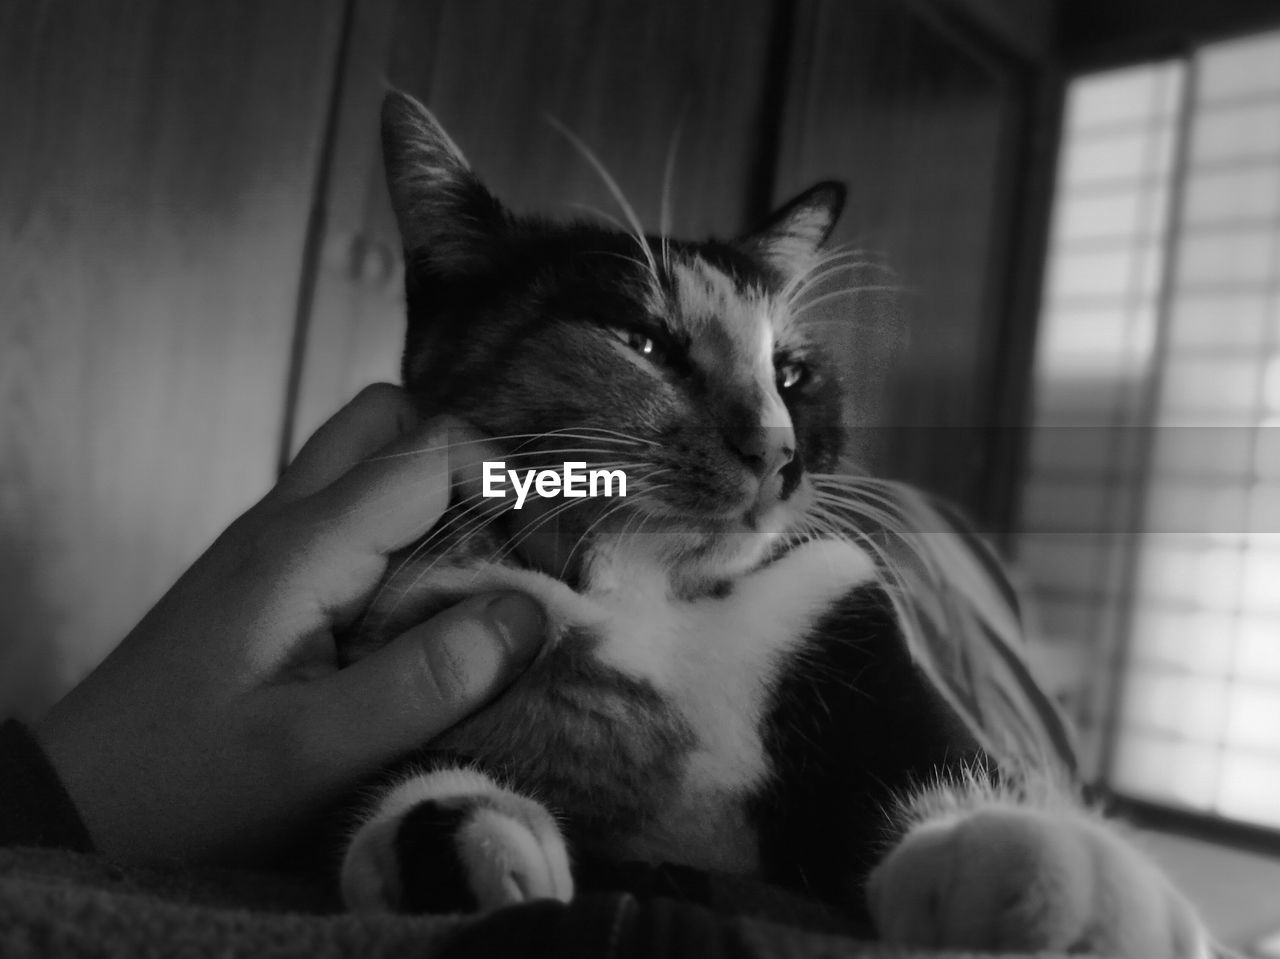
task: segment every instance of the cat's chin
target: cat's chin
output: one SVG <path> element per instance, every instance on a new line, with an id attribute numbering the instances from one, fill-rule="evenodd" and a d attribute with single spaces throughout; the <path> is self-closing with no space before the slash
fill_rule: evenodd
<path id="1" fill-rule="evenodd" d="M 648 516 L 642 525 L 643 535 L 631 535 L 624 526 L 616 541 L 616 550 L 635 556 L 647 557 L 667 569 L 674 584 L 682 583 L 696 592 L 698 583 L 713 584 L 736 578 L 754 570 L 776 555 L 778 548 L 794 525 L 799 513 L 792 505 L 779 503 L 765 510 L 748 510 L 735 515 L 713 517 L 665 516 Z"/>
<path id="2" fill-rule="evenodd" d="M 712 583 L 742 576 L 774 558 L 803 514 L 808 491 L 789 500 L 765 505 L 756 504 L 732 513 L 708 516 L 622 507 L 609 513 L 604 523 L 560 513 L 561 520 L 548 522 L 556 506 L 539 506 L 505 514 L 506 540 L 514 545 L 512 551 L 522 564 L 577 587 L 584 579 L 584 569 L 605 554 L 613 558 L 663 567 L 674 584 Z"/>

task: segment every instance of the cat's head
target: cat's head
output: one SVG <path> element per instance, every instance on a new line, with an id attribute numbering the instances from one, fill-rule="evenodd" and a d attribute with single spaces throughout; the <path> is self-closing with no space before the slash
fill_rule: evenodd
<path id="1" fill-rule="evenodd" d="M 805 472 L 831 469 L 839 452 L 840 404 L 835 373 L 807 335 L 796 304 L 823 258 L 820 249 L 839 215 L 845 192 L 837 183 L 820 183 L 780 208 L 761 229 L 733 241 L 686 242 L 603 225 L 515 216 L 486 189 L 434 117 L 410 97 L 392 92 L 383 105 L 383 139 L 389 185 L 405 248 L 408 330 L 402 377 L 425 413 L 453 412 L 498 438 L 510 468 L 559 468 L 566 460 L 624 469 L 628 486 L 626 499 L 543 502 L 522 516 L 525 528 L 544 521 L 557 504 L 558 540 L 658 533 L 664 560 L 703 575 L 732 575 L 758 562 L 778 540 L 801 525 L 813 495 Z"/>

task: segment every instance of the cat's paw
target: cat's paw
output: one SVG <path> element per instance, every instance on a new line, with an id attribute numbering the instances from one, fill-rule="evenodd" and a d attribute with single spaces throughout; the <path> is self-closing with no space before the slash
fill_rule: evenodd
<path id="1" fill-rule="evenodd" d="M 471 770 L 448 770 L 412 777 L 388 792 L 352 839 L 345 856 L 341 879 L 343 899 L 350 910 L 364 911 L 425 912 L 484 912 L 535 899 L 571 900 L 573 888 L 565 842 L 553 818 L 542 806 L 495 785 L 487 776 Z"/>
<path id="2" fill-rule="evenodd" d="M 991 805 L 917 824 L 871 875 L 868 885 L 869 906 L 879 934 L 888 942 L 903 945 L 980 950 L 1077 952 L 1137 959 L 1209 959 L 1209 942 L 1193 911 L 1152 864 L 1107 825 L 1084 814 Z"/>

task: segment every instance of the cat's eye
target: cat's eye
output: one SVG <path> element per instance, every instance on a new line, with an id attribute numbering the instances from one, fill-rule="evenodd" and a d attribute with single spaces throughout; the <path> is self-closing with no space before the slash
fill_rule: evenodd
<path id="1" fill-rule="evenodd" d="M 776 382 L 780 391 L 787 391 L 803 385 L 808 379 L 809 373 L 808 369 L 803 363 L 792 361 L 779 364 L 776 370 Z"/>
<path id="2" fill-rule="evenodd" d="M 628 347 L 637 353 L 655 362 L 661 362 L 664 356 L 664 352 L 655 337 L 639 330 L 618 327 L 612 331 L 617 338 Z"/>

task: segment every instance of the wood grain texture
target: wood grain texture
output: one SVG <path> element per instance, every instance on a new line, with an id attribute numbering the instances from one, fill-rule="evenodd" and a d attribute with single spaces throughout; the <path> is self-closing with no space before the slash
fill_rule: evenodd
<path id="1" fill-rule="evenodd" d="M 0 6 L 0 344 L 0 712 L 34 716 L 97 662 L 225 524 L 270 485 L 275 467 L 306 223 L 342 17 L 342 0 L 231 0 L 210 4 L 17 0 Z"/>
<path id="2" fill-rule="evenodd" d="M 854 4 L 823 0 L 800 3 L 787 107 L 782 128 L 776 195 L 781 198 L 818 177 L 833 176 L 849 184 L 849 201 L 835 239 L 889 264 L 893 274 L 863 271 L 846 276 L 849 287 L 875 287 L 827 305 L 832 348 L 845 359 L 847 418 L 854 452 L 873 470 L 906 478 L 969 504 L 980 501 L 975 488 L 984 466 L 981 429 L 988 424 L 990 383 L 984 381 L 997 341 L 1003 289 L 999 281 L 1009 221 L 1003 203 L 1014 187 L 1015 157 L 1009 136 L 1020 102 L 1016 74 L 934 20 L 891 0 L 867 0 Z"/>
<path id="3" fill-rule="evenodd" d="M 734 233 L 746 227 L 756 155 L 767 119 L 766 68 L 776 5 L 770 0 L 659 0 L 643 3 L 560 0 L 554 4 L 475 0 L 403 0 L 387 19 L 384 0 L 362 5 L 365 36 L 348 61 L 348 94 L 336 156 L 351 158 L 338 164 L 329 191 L 331 229 L 308 337 L 294 444 L 305 437 L 338 404 L 372 379 L 395 379 L 403 330 L 397 233 L 384 193 L 375 117 L 386 81 L 415 94 L 432 108 L 492 190 L 516 210 L 584 217 L 583 204 L 619 217 L 619 209 L 585 159 L 545 119 L 551 115 L 584 139 L 610 170 L 649 229 L 659 227 L 664 163 L 673 136 L 681 130 L 672 194 L 673 230 L 683 234 Z M 386 37 L 384 54 L 376 55 L 379 30 Z M 383 268 L 389 250 L 397 263 Z"/>

